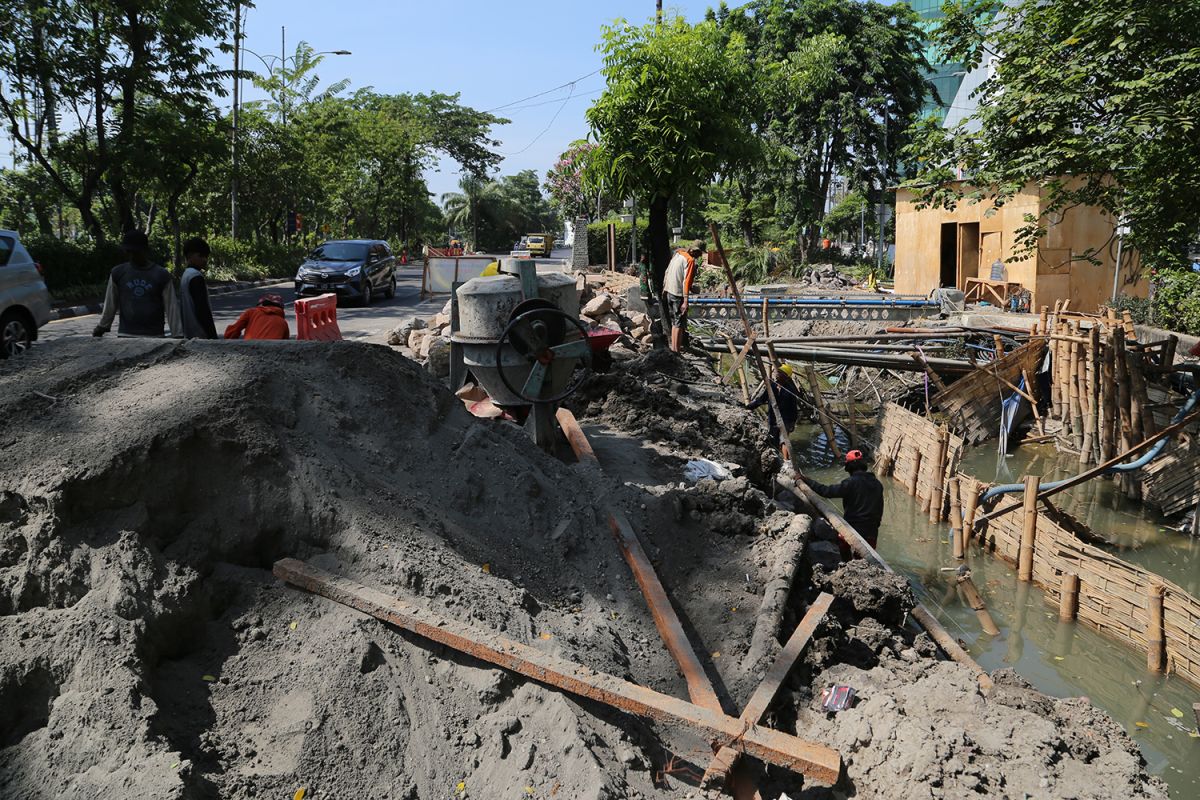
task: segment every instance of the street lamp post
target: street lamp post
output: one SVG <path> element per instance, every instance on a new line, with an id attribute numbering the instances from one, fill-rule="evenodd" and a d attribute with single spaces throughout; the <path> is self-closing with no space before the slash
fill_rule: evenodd
<path id="1" fill-rule="evenodd" d="M 234 83 L 232 117 L 231 149 L 233 173 L 231 179 L 231 229 L 233 238 L 237 239 L 238 221 L 238 191 L 240 168 L 238 141 L 241 97 L 240 84 L 241 58 L 245 52 L 257 57 L 266 70 L 269 78 L 274 78 L 277 64 L 280 72 L 280 123 L 286 125 L 286 105 L 288 85 L 289 80 L 286 71 L 288 60 L 295 62 L 295 57 L 289 58 L 286 54 L 286 28 L 281 25 L 281 56 L 264 56 L 241 45 L 241 2 L 235 5 L 234 50 Z M 352 55 L 351 51 L 342 49 L 312 53 L 313 57 L 327 55 Z"/>

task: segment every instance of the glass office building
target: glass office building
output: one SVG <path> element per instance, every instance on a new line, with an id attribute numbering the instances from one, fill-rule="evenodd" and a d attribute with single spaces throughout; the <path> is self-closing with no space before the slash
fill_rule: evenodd
<path id="1" fill-rule="evenodd" d="M 943 16 L 941 8 L 943 0 L 910 0 L 909 4 L 917 13 L 920 19 L 919 25 L 926 34 L 925 56 L 932 69 L 928 76 L 938 95 L 929 95 L 922 115 L 935 115 L 939 121 L 946 123 L 948 116 L 961 117 L 959 113 L 951 114 L 952 110 L 962 110 L 958 103 L 966 99 L 959 97 L 966 73 L 961 63 L 947 62 L 929 38 Z"/>

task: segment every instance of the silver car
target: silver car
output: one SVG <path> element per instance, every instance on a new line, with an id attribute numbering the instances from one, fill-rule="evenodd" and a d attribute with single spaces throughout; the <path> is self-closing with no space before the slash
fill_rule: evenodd
<path id="1" fill-rule="evenodd" d="M 24 352 L 37 337 L 38 329 L 49 321 L 51 314 L 50 296 L 43 278 L 40 265 L 35 263 L 20 241 L 17 232 L 0 230 L 0 359 Z"/>

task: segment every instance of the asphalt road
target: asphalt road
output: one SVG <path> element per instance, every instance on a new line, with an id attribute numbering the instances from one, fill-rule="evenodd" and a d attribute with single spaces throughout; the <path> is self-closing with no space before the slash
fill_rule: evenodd
<path id="1" fill-rule="evenodd" d="M 420 298 L 422 267 L 418 264 L 397 268 L 397 293 L 395 298 L 388 300 L 378 295 L 370 307 L 339 306 L 337 314 L 339 327 L 345 339 L 385 342 L 387 333 L 401 321 L 411 315 L 431 316 L 441 310 L 448 298 L 440 297 L 422 302 Z M 291 304 L 295 298 L 293 281 L 289 280 L 275 284 L 242 291 L 213 296 L 211 299 L 218 335 L 247 308 L 256 305 L 260 294 L 273 293 L 283 296 L 293 337 L 295 333 L 295 323 Z M 87 315 L 48 323 L 39 330 L 39 342 L 74 336 L 90 337 L 100 315 Z M 552 257 L 570 261 L 571 248 L 556 248 Z M 115 335 L 116 323 L 107 336 Z"/>
<path id="2" fill-rule="evenodd" d="M 403 319 L 414 314 L 425 316 L 435 314 L 444 304 L 446 298 L 430 300 L 422 304 L 420 298 L 421 266 L 397 267 L 397 293 L 395 298 L 388 300 L 379 295 L 368 308 L 345 306 L 338 307 L 338 322 L 344 338 L 369 341 L 385 341 L 387 332 Z M 220 335 L 246 308 L 256 305 L 260 294 L 273 293 L 283 296 L 293 337 L 295 333 L 295 322 L 291 305 L 295 298 L 294 285 L 290 280 L 276 284 L 211 297 L 217 330 Z M 87 315 L 48 323 L 39 330 L 39 342 L 74 336 L 90 336 L 99 319 L 99 315 Z M 115 324 L 109 336 L 115 335 Z"/>

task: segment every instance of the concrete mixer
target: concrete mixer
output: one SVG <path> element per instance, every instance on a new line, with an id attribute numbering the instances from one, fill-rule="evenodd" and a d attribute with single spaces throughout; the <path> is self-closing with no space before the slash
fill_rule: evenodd
<path id="1" fill-rule="evenodd" d="M 474 278 L 456 288 L 452 308 L 451 358 L 472 373 L 497 406 L 520 412 L 526 407 L 532 407 L 525 427 L 539 447 L 554 448 L 556 405 L 576 390 L 591 364 L 591 348 L 586 327 L 578 319 L 579 303 L 574 277 L 560 272 L 537 273 L 534 260 L 504 259 L 499 275 Z"/>

